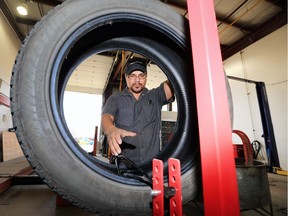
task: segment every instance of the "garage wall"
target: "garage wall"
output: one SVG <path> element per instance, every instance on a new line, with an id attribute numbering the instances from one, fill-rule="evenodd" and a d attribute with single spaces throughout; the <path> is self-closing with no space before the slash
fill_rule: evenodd
<path id="1" fill-rule="evenodd" d="M 224 67 L 227 74 L 231 76 L 239 77 L 251 80 L 265 82 L 272 119 L 278 152 L 279 156 L 280 164 L 283 169 L 287 170 L 287 25 L 286 25 L 238 53 L 228 59 L 224 63 Z M 233 80 L 229 80 L 232 92 L 234 108 L 234 123 L 233 128 L 244 131 L 249 137 L 251 141 L 256 140 L 260 141 L 263 146 L 265 141 L 262 137 L 263 132 L 259 110 L 257 97 L 254 84 L 249 84 Z M 260 155 L 260 159 L 265 156 L 265 151 Z M 235 143 L 237 138 L 233 137 Z M 266 147 L 262 146 L 263 151 Z"/>
<path id="2" fill-rule="evenodd" d="M 6 20 L 1 10 L 0 12 L 0 94 L 4 95 L 9 97 L 10 87 L 10 80 L 12 68 L 14 64 L 15 58 L 18 52 L 19 47 L 21 43 L 20 42 L 13 30 Z M 12 127 L 12 121 L 10 112 L 10 108 L 0 105 L 0 136 L 3 131 L 7 131 L 7 129 Z"/>

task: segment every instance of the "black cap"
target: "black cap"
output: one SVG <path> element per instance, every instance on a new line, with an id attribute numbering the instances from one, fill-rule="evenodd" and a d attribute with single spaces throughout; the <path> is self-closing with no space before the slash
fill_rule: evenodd
<path id="1" fill-rule="evenodd" d="M 136 59 L 132 58 L 134 59 L 129 59 L 126 64 L 126 74 L 129 75 L 134 71 L 137 70 L 144 72 L 142 73 L 147 73 L 147 71 L 146 62 L 144 60 L 140 59 Z"/>

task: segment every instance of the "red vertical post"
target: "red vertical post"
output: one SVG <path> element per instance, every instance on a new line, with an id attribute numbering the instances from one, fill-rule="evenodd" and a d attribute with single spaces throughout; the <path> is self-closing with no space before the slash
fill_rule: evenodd
<path id="1" fill-rule="evenodd" d="M 233 155 L 232 134 L 230 122 L 227 95 L 221 55 L 215 14 L 213 0 L 187 0 L 190 29 L 196 88 L 197 105 L 199 126 L 203 188 L 204 200 L 204 210 L 206 216 L 226 216 L 228 215 L 239 216 L 240 212 L 236 174 L 236 169 Z"/>
<path id="2" fill-rule="evenodd" d="M 157 159 L 153 159 L 153 164 L 152 162 L 153 168 L 153 192 L 155 192 L 155 194 L 153 197 L 153 216 L 164 216 L 164 188 L 163 169 L 163 163 L 162 161 Z"/>
<path id="3" fill-rule="evenodd" d="M 173 216 L 182 216 L 182 191 L 181 172 L 181 167 L 179 159 L 169 158 L 168 163 L 169 170 L 168 171 L 169 176 L 169 180 L 168 184 L 170 188 L 174 188 L 175 190 L 175 195 L 170 198 L 170 215 Z"/>
<path id="4" fill-rule="evenodd" d="M 98 141 L 97 143 L 98 137 L 98 126 L 95 127 L 94 137 L 94 141 L 92 155 L 95 156 L 96 156 L 97 151 L 97 147 Z"/>

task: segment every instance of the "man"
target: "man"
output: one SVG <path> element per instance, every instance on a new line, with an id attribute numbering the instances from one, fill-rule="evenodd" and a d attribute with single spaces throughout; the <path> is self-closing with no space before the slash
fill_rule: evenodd
<path id="1" fill-rule="evenodd" d="M 149 91 L 145 86 L 147 81 L 147 70 L 146 65 L 142 60 L 136 59 L 131 59 L 127 61 L 125 77 L 127 88 L 110 96 L 107 101 L 102 113 L 102 118 L 101 122 L 103 131 L 107 136 L 107 140 L 112 154 L 117 155 L 121 153 L 126 157 L 134 162 L 134 163 L 139 164 L 147 160 L 152 160 L 155 155 L 160 151 L 160 140 L 161 112 L 162 106 L 171 102 L 175 99 L 172 90 L 167 80 L 158 87 Z"/>

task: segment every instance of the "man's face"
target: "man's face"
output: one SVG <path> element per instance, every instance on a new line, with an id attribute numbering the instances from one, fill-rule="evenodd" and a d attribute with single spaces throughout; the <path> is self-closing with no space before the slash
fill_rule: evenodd
<path id="1" fill-rule="evenodd" d="M 130 75 L 126 75 L 126 81 L 128 89 L 133 93 L 139 94 L 140 93 L 143 91 L 147 81 L 147 74 L 146 74 L 141 71 L 133 71 Z"/>

